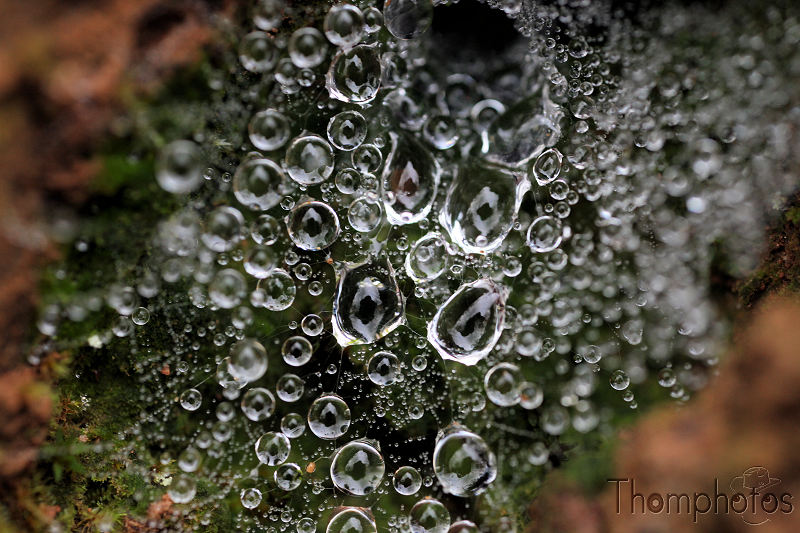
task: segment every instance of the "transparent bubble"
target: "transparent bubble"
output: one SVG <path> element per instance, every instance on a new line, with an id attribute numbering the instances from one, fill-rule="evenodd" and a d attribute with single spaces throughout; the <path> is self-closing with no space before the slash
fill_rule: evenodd
<path id="1" fill-rule="evenodd" d="M 273 248 L 266 245 L 256 245 L 247 254 L 244 261 L 244 267 L 246 272 L 254 277 L 261 279 L 265 278 L 269 273 L 277 264 L 277 258 Z"/>
<path id="2" fill-rule="evenodd" d="M 448 533 L 479 533 L 479 530 L 475 523 L 468 520 L 462 520 L 453 523 L 448 530 Z"/>
<path id="3" fill-rule="evenodd" d="M 216 274 L 208 287 L 208 294 L 212 302 L 219 307 L 225 309 L 230 309 L 238 305 L 246 292 L 246 281 L 240 272 L 232 269 L 223 269 Z"/>
<path id="4" fill-rule="evenodd" d="M 197 410 L 200 406 L 202 402 L 202 394 L 196 389 L 192 388 L 183 392 L 180 396 L 179 400 L 181 405 L 185 410 L 189 411 L 193 411 Z"/>
<path id="5" fill-rule="evenodd" d="M 326 533 L 377 533 L 378 529 L 372 516 L 371 512 L 367 509 L 355 507 L 346 507 L 337 511 L 330 520 L 326 529 Z"/>
<path id="6" fill-rule="evenodd" d="M 326 16 L 324 22 L 323 27 L 325 35 L 333 45 L 343 48 L 348 48 L 354 46 L 360 41 L 364 31 L 364 19 L 361 10 L 356 6 L 349 4 L 340 4 L 331 7 Z"/>
<path id="7" fill-rule="evenodd" d="M 466 497 L 480 493 L 494 481 L 497 471 L 495 456 L 481 437 L 456 424 L 445 429 L 437 439 L 433 457 L 433 465 L 435 473 L 444 491 L 455 496 Z"/>
<path id="8" fill-rule="evenodd" d="M 396 381 L 399 368 L 399 360 L 395 355 L 387 351 L 381 351 L 374 354 L 370 359 L 368 363 L 368 376 L 371 381 L 377 385 L 384 386 L 392 384 Z"/>
<path id="9" fill-rule="evenodd" d="M 627 388 L 630 384 L 630 377 L 622 370 L 615 370 L 611 375 L 609 382 L 612 388 L 616 390 L 623 390 Z"/>
<path id="10" fill-rule="evenodd" d="M 141 326 L 147 324 L 150 318 L 150 313 L 148 309 L 144 307 L 139 307 L 135 309 L 131 315 L 131 319 L 134 324 Z"/>
<path id="11" fill-rule="evenodd" d="M 309 427 L 314 434 L 321 439 L 332 440 L 342 436 L 347 432 L 351 422 L 351 412 L 345 401 L 339 396 L 332 394 L 325 394 L 316 399 L 312 404 L 309 410 L 308 417 L 308 423 Z"/>
<path id="12" fill-rule="evenodd" d="M 527 240 L 528 244 L 533 251 L 539 253 L 549 252 L 556 249 L 561 243 L 562 239 L 562 223 L 556 218 L 548 215 L 544 215 L 535 219 L 531 224 L 527 232 Z"/>
<path id="13" fill-rule="evenodd" d="M 361 177 L 358 171 L 352 168 L 345 168 L 338 172 L 335 177 L 335 185 L 340 192 L 344 194 L 353 194 L 359 188 Z"/>
<path id="14" fill-rule="evenodd" d="M 161 188 L 168 192 L 175 194 L 187 194 L 197 189 L 202 183 L 203 179 L 202 175 L 204 167 L 203 155 L 199 147 L 194 142 L 183 140 L 178 140 L 170 143 L 161 150 L 156 165 L 156 179 Z"/>
<path id="15" fill-rule="evenodd" d="M 332 174 L 334 166 L 334 155 L 330 144 L 324 139 L 317 135 L 309 134 L 295 138 L 290 144 L 286 152 L 284 164 L 287 172 L 292 179 L 299 184 L 308 186 L 322 183 Z"/>
<path id="16" fill-rule="evenodd" d="M 249 138 L 253 145 L 260 150 L 271 151 L 276 150 L 283 146 L 289 139 L 290 135 L 290 125 L 288 119 L 281 113 L 274 109 L 267 109 L 258 112 L 252 117 L 248 125 Z"/>
<path id="17" fill-rule="evenodd" d="M 452 117 L 445 115 L 433 115 L 425 121 L 422 132 L 425 139 L 438 150 L 446 150 L 453 147 L 459 139 L 459 133 L 455 121 Z"/>
<path id="18" fill-rule="evenodd" d="M 417 38 L 427 31 L 433 22 L 433 9 L 434 5 L 432 0 L 386 0 L 383 10 L 383 15 L 386 27 L 393 36 L 405 40 Z"/>
<path id="19" fill-rule="evenodd" d="M 439 220 L 448 233 L 452 241 L 468 253 L 487 253 L 499 247 L 512 229 L 524 195 L 531 188 L 528 180 L 522 175 L 498 168 L 479 165 L 468 165 L 460 168 L 448 191 L 444 207 L 440 214 Z"/>
<path id="20" fill-rule="evenodd" d="M 301 322 L 301 327 L 303 331 L 306 335 L 312 336 L 318 336 L 323 332 L 324 328 L 324 323 L 321 317 L 315 314 L 310 314 L 305 316 Z"/>
<path id="21" fill-rule="evenodd" d="M 264 32 L 258 31 L 254 31 L 244 36 L 239 47 L 239 59 L 243 67 L 250 72 L 261 73 L 272 70 L 275 66 L 280 56 L 280 50 L 274 45 L 274 39 Z"/>
<path id="22" fill-rule="evenodd" d="M 263 345 L 256 340 L 251 338 L 246 338 L 237 342 L 231 346 L 230 353 L 227 363 L 228 370 L 233 378 L 240 381 L 248 382 L 252 382 L 263 376 L 267 369 L 268 362 L 267 353 Z"/>
<path id="23" fill-rule="evenodd" d="M 251 237 L 255 243 L 259 244 L 270 245 L 275 243 L 279 237 L 281 232 L 280 222 L 270 215 L 265 214 L 260 216 L 252 223 L 251 230 Z"/>
<path id="24" fill-rule="evenodd" d="M 562 155 L 557 149 L 553 148 L 543 152 L 536 160 L 533 166 L 533 174 L 535 179 L 539 185 L 543 186 L 551 183 L 559 177 L 561 169 L 562 159 Z"/>
<path id="25" fill-rule="evenodd" d="M 294 336 L 287 339 L 282 346 L 282 355 L 284 360 L 288 365 L 296 367 L 306 364 L 311 358 L 313 354 L 313 348 L 311 343 L 305 338 L 301 336 Z"/>
<path id="26" fill-rule="evenodd" d="M 333 334 L 341 346 L 357 344 L 369 344 L 383 337 L 405 322 L 405 301 L 395 278 L 394 271 L 387 257 L 383 256 L 364 263 L 345 267 L 339 272 L 336 293 L 332 311 L 333 315 L 332 324 Z"/>
<path id="27" fill-rule="evenodd" d="M 490 401 L 497 405 L 506 407 L 514 405 L 520 402 L 521 396 L 520 392 L 521 374 L 519 367 L 510 363 L 501 363 L 492 367 L 485 376 L 484 381 L 484 387 L 487 395 Z"/>
<path id="28" fill-rule="evenodd" d="M 291 491 L 299 487 L 302 481 L 302 471 L 298 465 L 294 463 L 287 463 L 278 467 L 275 471 L 273 477 L 276 484 L 279 488 L 285 491 Z"/>
<path id="29" fill-rule="evenodd" d="M 351 152 L 351 158 L 353 166 L 359 171 L 364 174 L 372 174 L 379 170 L 383 161 L 383 157 L 379 148 L 373 144 L 363 144 Z"/>
<path id="30" fill-rule="evenodd" d="M 256 488 L 246 488 L 241 491 L 240 496 L 240 500 L 243 506 L 247 509 L 253 509 L 257 507 L 261 503 L 262 497 L 261 491 Z"/>
<path id="31" fill-rule="evenodd" d="M 287 218 L 287 225 L 289 237 L 296 246 L 304 250 L 320 250 L 331 246 L 339 236 L 340 229 L 338 217 L 333 209 L 327 203 L 316 201 L 309 201 L 295 206 Z"/>
<path id="32" fill-rule="evenodd" d="M 325 58 L 328 46 L 322 33 L 317 29 L 310 27 L 305 27 L 295 31 L 290 38 L 288 47 L 289 55 L 293 64 L 299 68 L 313 68 L 320 64 Z"/>
<path id="33" fill-rule="evenodd" d="M 381 194 L 388 221 L 394 224 L 404 224 L 415 223 L 426 217 L 430 211 L 437 192 L 441 173 L 440 165 L 426 147 L 409 136 L 390 133 L 392 147 L 383 169 Z"/>
<path id="34" fill-rule="evenodd" d="M 333 116 L 330 120 L 327 127 L 327 136 L 332 145 L 340 150 L 347 151 L 353 150 L 361 145 L 365 139 L 367 134 L 368 128 L 366 120 L 362 114 L 357 111 L 344 111 Z"/>
<path id="35" fill-rule="evenodd" d="M 375 47 L 366 45 L 359 45 L 348 50 L 340 52 L 332 61 L 326 75 L 326 86 L 330 97 L 347 103 L 364 104 L 372 101 L 376 96 L 381 83 L 382 71 L 382 63 Z"/>
<path id="36" fill-rule="evenodd" d="M 528 382 L 524 382 L 519 385 L 519 404 L 524 408 L 530 410 L 538 408 L 543 403 L 543 392 L 542 387 L 534 383 Z"/>
<path id="37" fill-rule="evenodd" d="M 363 496 L 374 492 L 382 481 L 385 471 L 385 465 L 384 460 L 379 451 L 369 443 L 361 441 L 353 441 L 343 446 L 336 451 L 331 462 L 330 473 L 331 479 L 335 487 L 351 495 Z"/>
<path id="38" fill-rule="evenodd" d="M 189 446 L 181 452 L 178 458 L 178 465 L 181 470 L 188 473 L 196 471 L 199 467 L 202 461 L 202 454 L 196 448 Z"/>
<path id="39" fill-rule="evenodd" d="M 217 252 L 223 252 L 230 251 L 238 242 L 242 236 L 242 230 L 244 222 L 244 218 L 239 210 L 229 206 L 219 206 L 209 213 L 205 222 L 205 229 L 201 237 L 204 244 L 210 249 Z"/>
<path id="40" fill-rule="evenodd" d="M 276 382 L 276 390 L 279 398 L 283 401 L 289 403 L 299 400 L 303 395 L 305 383 L 302 378 L 294 374 L 285 374 Z"/>
<path id="41" fill-rule="evenodd" d="M 418 470 L 410 466 L 402 466 L 393 474 L 393 485 L 396 491 L 397 492 L 402 495 L 412 495 L 417 493 L 422 486 L 422 477 Z"/>
<path id="42" fill-rule="evenodd" d="M 439 309 L 428 326 L 428 339 L 443 359 L 448 359 L 467 365 L 474 365 L 488 354 L 497 342 L 502 332 L 505 314 L 505 290 L 490 279 L 480 279 L 473 282 L 462 285 Z"/>
<path id="43" fill-rule="evenodd" d="M 258 28 L 264 31 L 269 31 L 279 26 L 282 20 L 285 5 L 283 0 L 257 0 L 253 12 L 253 22 Z"/>
<path id="44" fill-rule="evenodd" d="M 275 466 L 285 462 L 290 453 L 291 447 L 290 441 L 283 433 L 267 432 L 257 439 L 255 446 L 255 450 L 259 461 L 269 466 Z"/>
<path id="45" fill-rule="evenodd" d="M 368 7 L 363 11 L 365 31 L 370 34 L 379 31 L 383 24 L 383 14 L 377 7 Z"/>
<path id="46" fill-rule="evenodd" d="M 447 270 L 447 258 L 446 243 L 443 237 L 437 232 L 431 232 L 420 238 L 411 248 L 406 257 L 405 266 L 407 274 L 416 282 L 421 283 L 432 281 L 437 278 Z"/>
<path id="47" fill-rule="evenodd" d="M 281 311 L 290 307 L 294 301 L 296 292 L 296 287 L 290 274 L 282 269 L 276 268 L 271 271 L 267 277 L 262 280 L 261 287 L 264 291 L 265 300 L 263 306 L 272 311 Z"/>
<path id="48" fill-rule="evenodd" d="M 383 210 L 380 203 L 367 197 L 362 197 L 353 201 L 348 208 L 348 221 L 351 227 L 358 232 L 367 233 L 371 232 L 379 226 L 382 219 L 382 214 Z"/>
<path id="49" fill-rule="evenodd" d="M 290 413 L 282 417 L 280 427 L 282 432 L 289 438 L 296 438 L 302 435 L 305 431 L 306 424 L 305 419 L 303 416 L 297 413 Z"/>
<path id="50" fill-rule="evenodd" d="M 411 533 L 446 533 L 450 525 L 450 514 L 446 507 L 439 501 L 431 498 L 426 498 L 416 503 L 411 509 L 409 513 L 409 522 Z"/>
<path id="51" fill-rule="evenodd" d="M 173 502 L 179 504 L 189 503 L 195 497 L 196 491 L 196 483 L 194 477 L 186 474 L 178 474 L 173 476 L 168 488 L 167 493 Z"/>
<path id="52" fill-rule="evenodd" d="M 274 412 L 276 403 L 273 395 L 268 389 L 258 387 L 249 389 L 243 396 L 241 403 L 241 408 L 246 417 L 253 421 L 259 421 L 264 420 L 272 416 Z"/>

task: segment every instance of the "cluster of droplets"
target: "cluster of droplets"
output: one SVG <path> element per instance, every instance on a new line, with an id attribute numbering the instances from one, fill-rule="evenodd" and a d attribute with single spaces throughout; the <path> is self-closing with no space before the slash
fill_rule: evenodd
<path id="1" fill-rule="evenodd" d="M 105 302 L 118 316 L 108 331 L 87 337 L 90 347 L 122 346 L 137 357 L 143 400 L 154 405 L 128 434 L 147 447 L 166 450 L 158 459 L 169 497 L 203 522 L 230 492 L 240 497 L 238 527 L 279 531 L 456 533 L 478 531 L 473 519 L 496 531 L 513 531 L 514 523 L 497 511 L 513 497 L 508 489 L 543 473 L 552 455 L 561 455 L 560 439 L 609 428 L 611 405 L 638 406 L 632 388 L 654 383 L 679 401 L 704 384 L 725 328 L 709 294 L 713 248 L 720 242 L 734 273 L 748 267 L 766 201 L 782 194 L 792 184 L 787 162 L 798 114 L 779 115 L 798 96 L 774 76 L 800 38 L 796 22 L 768 48 L 755 37 L 729 40 L 697 67 L 662 43 L 672 31 L 692 34 L 692 17 L 666 9 L 647 21 L 665 37 L 649 39 L 628 20 L 611 21 L 601 5 L 567 20 L 579 9 L 566 1 L 557 8 L 503 1 L 497 7 L 514 19 L 521 36 L 490 56 L 447 42 L 432 32 L 432 0 L 391 0 L 381 7 L 335 4 L 319 25 L 289 29 L 292 9 L 279 0 L 258 0 L 236 50 L 236 78 L 220 88 L 239 106 L 227 116 L 241 140 L 175 140 L 163 147 L 156 163 L 156 181 L 183 205 L 154 228 L 153 248 L 135 283 L 114 282 L 105 292 Z M 87 296 L 79 302 L 46 308 L 38 326 L 53 336 L 63 315 L 79 322 L 104 302 Z M 605 42 L 585 30 L 590 19 L 605 28 Z M 173 339 L 168 353 L 155 349 L 159 338 Z M 710 62 L 735 57 L 730 70 Z M 202 477 L 218 490 L 197 487 Z"/>

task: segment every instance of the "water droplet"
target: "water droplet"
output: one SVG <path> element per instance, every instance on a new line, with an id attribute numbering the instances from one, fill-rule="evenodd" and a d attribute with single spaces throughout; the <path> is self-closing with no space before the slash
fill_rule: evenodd
<path id="1" fill-rule="evenodd" d="M 273 38 L 261 31 L 255 31 L 246 35 L 240 43 L 239 50 L 239 58 L 242 65 L 246 70 L 256 73 L 261 73 L 269 71 L 275 67 L 280 56 L 280 51 L 275 45 Z"/>
<path id="2" fill-rule="evenodd" d="M 422 485 L 422 477 L 415 467 L 407 466 L 402 466 L 393 474 L 393 485 L 396 491 L 397 492 L 402 495 L 412 495 L 418 492 Z"/>
<path id="3" fill-rule="evenodd" d="M 351 422 L 351 413 L 349 408 L 342 398 L 333 394 L 325 394 L 314 400 L 309 410 L 308 417 L 308 423 L 309 427 L 314 434 L 321 439 L 332 440 L 342 436 L 347 432 Z"/>
<path id="4" fill-rule="evenodd" d="M 473 365 L 486 356 L 498 341 L 502 332 L 505 314 L 505 290 L 490 279 L 480 279 L 473 282 L 462 285 L 439 309 L 428 326 L 428 339 L 443 359 L 456 361 L 466 365 Z"/>
<path id="5" fill-rule="evenodd" d="M 317 135 L 310 134 L 297 137 L 292 141 L 287 149 L 285 157 L 285 168 L 290 177 L 299 184 L 308 186 L 322 183 L 332 174 L 334 166 L 334 155 L 330 144 L 324 139 Z"/>
<path id="6" fill-rule="evenodd" d="M 393 353 L 386 351 L 381 351 L 374 354 L 370 359 L 368 363 L 368 376 L 371 381 L 377 385 L 382 386 L 386 386 L 394 383 L 397 378 L 399 367 L 399 360 Z"/>
<path id="7" fill-rule="evenodd" d="M 444 430 L 437 440 L 433 457 L 433 465 L 435 473 L 444 491 L 455 496 L 468 497 L 480 493 L 494 481 L 497 471 L 495 456 L 481 437 L 454 423 Z"/>
<path id="8" fill-rule="evenodd" d="M 531 224 L 527 232 L 527 243 L 534 252 L 540 253 L 549 252 L 556 249 L 561 243 L 562 239 L 562 225 L 559 219 L 548 215 L 544 215 L 535 219 Z"/>
<path id="9" fill-rule="evenodd" d="M 411 248 L 406 257 L 405 266 L 407 274 L 417 283 L 422 283 L 431 281 L 439 277 L 447 268 L 447 260 L 448 256 L 446 248 L 446 243 L 442 235 L 437 232 L 431 232 L 420 238 Z"/>
<path id="10" fill-rule="evenodd" d="M 426 498 L 416 503 L 411 509 L 409 513 L 409 524 L 411 529 L 411 533 L 446 533 L 450 525 L 450 514 L 446 507 L 439 501 L 431 498 Z"/>
<path id="11" fill-rule="evenodd" d="M 383 337 L 405 322 L 404 312 L 405 302 L 395 278 L 394 271 L 387 257 L 383 256 L 358 265 L 346 266 L 338 272 L 338 281 L 333 308 L 332 330 L 335 337 L 341 346 L 357 344 L 369 344 Z"/>
<path id="12" fill-rule="evenodd" d="M 440 222 L 447 231 L 452 241 L 468 253 L 486 253 L 495 249 L 501 244 L 513 227 L 524 195 L 531 186 L 524 176 L 494 167 L 472 164 L 461 168 L 448 191 L 444 207 L 440 215 Z"/>
<path id="13" fill-rule="evenodd" d="M 344 111 L 333 116 L 330 120 L 327 127 L 327 135 L 330 142 L 338 149 L 344 151 L 349 151 L 353 150 L 361 145 L 366 137 L 368 128 L 366 120 L 362 114 L 357 111 Z"/>
<path id="14" fill-rule="evenodd" d="M 268 363 L 267 354 L 265 349 L 261 343 L 254 339 L 250 338 L 246 338 L 237 342 L 231 346 L 230 353 L 227 363 L 228 370 L 233 378 L 239 381 L 252 382 L 263 376 L 267 369 Z"/>
<path id="15" fill-rule="evenodd" d="M 510 363 L 500 363 L 491 368 L 486 374 L 484 381 L 484 387 L 489 400 L 493 403 L 499 406 L 507 407 L 515 405 L 520 402 L 521 397 L 520 390 L 521 375 L 519 367 Z"/>
<path id="16" fill-rule="evenodd" d="M 381 195 L 386 210 L 387 218 L 392 224 L 406 224 L 418 222 L 429 213 L 436 195 L 441 173 L 440 165 L 429 151 L 420 143 L 409 136 L 390 133 L 392 147 L 383 169 Z"/>
<path id="17" fill-rule="evenodd" d="M 374 47 L 366 45 L 358 45 L 349 50 L 341 52 L 334 58 L 326 75 L 326 86 L 330 97 L 348 103 L 365 104 L 373 100 L 376 96 L 381 83 L 382 65 L 377 51 Z"/>
<path id="18" fill-rule="evenodd" d="M 290 38 L 288 47 L 290 59 L 295 66 L 299 68 L 313 68 L 320 64 L 325 58 L 328 46 L 322 33 L 317 29 L 310 27 L 304 27 L 295 31 Z"/>
<path id="19" fill-rule="evenodd" d="M 374 492 L 382 481 L 385 471 L 385 465 L 384 460 L 379 451 L 369 443 L 361 441 L 353 441 L 339 448 L 334 455 L 331 462 L 330 473 L 331 479 L 335 487 L 351 495 L 363 496 Z"/>
<path id="20" fill-rule="evenodd" d="M 386 0 L 383 10 L 383 15 L 387 29 L 395 37 L 405 40 L 417 38 L 427 31 L 431 25 L 433 19 L 434 5 L 432 0 Z"/>
<path id="21" fill-rule="evenodd" d="M 304 250 L 320 250 L 331 246 L 338 238 L 340 229 L 338 217 L 333 209 L 325 203 L 317 201 L 308 201 L 294 207 L 287 219 L 288 234 L 294 244 Z"/>
<path id="22" fill-rule="evenodd" d="M 246 417 L 250 420 L 255 421 L 260 421 L 271 417 L 274 412 L 276 403 L 273 394 L 267 389 L 258 387 L 249 389 L 243 396 L 241 403 L 241 408 Z"/>
<path id="23" fill-rule="evenodd" d="M 275 466 L 285 462 L 289 455 L 291 448 L 290 440 L 283 433 L 267 432 L 258 438 L 255 444 L 255 450 L 259 461 L 269 466 Z"/>
<path id="24" fill-rule="evenodd" d="M 160 152 L 156 165 L 156 179 L 161 188 L 168 192 L 175 194 L 187 194 L 197 189 L 203 183 L 203 157 L 199 147 L 193 141 L 179 140 L 166 145 Z"/>
<path id="25" fill-rule="evenodd" d="M 271 151 L 276 150 L 281 147 L 288 141 L 290 134 L 290 127 L 288 119 L 281 113 L 274 109 L 267 109 L 254 114 L 248 125 L 249 138 L 253 145 L 260 150 Z"/>
<path id="26" fill-rule="evenodd" d="M 331 519 L 326 529 L 326 533 L 377 533 L 377 527 L 370 511 L 366 509 L 354 507 L 347 507 L 338 511 Z"/>
<path id="27" fill-rule="evenodd" d="M 326 16 L 324 22 L 323 27 L 325 35 L 333 45 L 343 48 L 348 48 L 357 44 L 361 39 L 364 29 L 364 18 L 360 9 L 352 4 L 341 4 L 331 7 Z"/>

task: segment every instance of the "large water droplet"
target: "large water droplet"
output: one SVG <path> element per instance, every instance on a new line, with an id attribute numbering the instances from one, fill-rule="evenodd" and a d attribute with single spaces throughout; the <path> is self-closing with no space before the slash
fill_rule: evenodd
<path id="1" fill-rule="evenodd" d="M 480 279 L 463 285 L 441 306 L 428 326 L 428 340 L 443 358 L 459 362 L 466 365 L 474 365 L 491 351 L 501 334 L 505 315 L 505 290 L 490 279 Z"/>
<path id="2" fill-rule="evenodd" d="M 308 201 L 293 208 L 287 219 L 288 234 L 294 244 L 304 250 L 319 250 L 331 246 L 336 240 L 339 235 L 340 227 L 338 217 L 333 209 L 325 203 L 317 201 Z"/>
<path id="3" fill-rule="evenodd" d="M 392 147 L 383 169 L 381 193 L 388 220 L 394 224 L 406 224 L 418 222 L 429 213 L 437 192 L 442 168 L 428 149 L 410 136 L 390 133 Z"/>
<path id="4" fill-rule="evenodd" d="M 359 45 L 349 50 L 341 52 L 332 61 L 326 76 L 326 84 L 330 97 L 348 103 L 364 104 L 373 100 L 377 94 L 381 82 L 382 66 L 377 50 L 373 46 Z"/>
<path id="5" fill-rule="evenodd" d="M 379 451 L 369 443 L 361 441 L 353 441 L 341 447 L 334 455 L 331 462 L 330 474 L 333 484 L 339 489 L 352 495 L 363 496 L 374 492 L 382 481 L 385 471 L 385 465 L 384 460 Z"/>
<path id="6" fill-rule="evenodd" d="M 333 309 L 332 327 L 334 335 L 341 346 L 371 343 L 381 338 L 405 322 L 404 311 L 405 301 L 395 278 L 394 271 L 388 259 L 384 256 L 353 266 L 346 266 L 340 271 Z"/>
<path id="7" fill-rule="evenodd" d="M 462 497 L 472 496 L 480 492 L 493 482 L 497 473 L 496 461 L 493 453 L 481 437 L 457 424 L 453 424 L 444 430 L 437 440 L 433 457 L 433 465 L 435 473 L 445 492 Z"/>
<path id="8" fill-rule="evenodd" d="M 333 173 L 334 163 L 334 157 L 333 150 L 328 142 L 318 135 L 308 134 L 295 138 L 286 150 L 285 161 L 285 168 L 290 177 L 299 184 L 308 186 L 318 184 L 326 180 Z"/>
<path id="9" fill-rule="evenodd" d="M 432 24 L 434 5 L 432 0 L 386 0 L 383 11 L 385 24 L 390 33 L 397 38 L 406 40 L 418 37 L 427 31 Z"/>
<path id="10" fill-rule="evenodd" d="M 555 145 L 561 134 L 560 122 L 564 112 L 547 98 L 547 89 L 540 94 L 536 94 L 510 107 L 492 123 L 488 130 L 484 151 L 486 159 L 497 164 L 515 166 L 525 165 L 538 156 L 545 150 Z"/>
<path id="11" fill-rule="evenodd" d="M 468 253 L 486 253 L 497 248 L 512 229 L 524 195 L 530 188 L 530 182 L 522 175 L 499 168 L 485 165 L 471 164 L 461 168 L 448 191 L 444 207 L 440 215 L 440 223 L 448 232 L 452 241 Z"/>

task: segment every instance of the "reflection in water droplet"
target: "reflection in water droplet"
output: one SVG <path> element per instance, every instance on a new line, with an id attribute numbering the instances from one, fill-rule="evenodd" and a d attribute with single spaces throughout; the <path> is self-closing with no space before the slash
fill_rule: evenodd
<path id="1" fill-rule="evenodd" d="M 456 424 L 445 429 L 437 440 L 433 457 L 433 465 L 435 473 L 444 491 L 455 496 L 466 497 L 478 494 L 493 482 L 497 473 L 495 456 L 481 437 Z"/>
<path id="2" fill-rule="evenodd" d="M 431 153 L 419 142 L 408 136 L 390 133 L 392 147 L 383 169 L 381 195 L 389 222 L 393 224 L 408 224 L 418 222 L 429 213 L 436 195 L 441 173 L 441 167 Z"/>
<path id="3" fill-rule="evenodd" d="M 405 322 L 404 309 L 406 303 L 395 278 L 394 271 L 387 257 L 383 256 L 358 265 L 345 267 L 340 271 L 333 308 L 332 329 L 335 337 L 341 346 L 357 344 L 369 344 L 383 337 Z"/>
<path id="4" fill-rule="evenodd" d="M 443 359 L 453 360 L 466 365 L 473 365 L 486 356 L 498 341 L 502 331 L 505 313 L 505 290 L 490 279 L 481 279 L 463 285 L 441 306 L 428 326 L 428 339 Z"/>
<path id="5" fill-rule="evenodd" d="M 341 52 L 334 58 L 326 75 L 326 84 L 330 97 L 348 103 L 365 104 L 373 100 L 376 96 L 381 83 L 382 65 L 376 48 L 368 45 L 359 45 L 349 50 Z"/>
<path id="6" fill-rule="evenodd" d="M 462 167 L 449 188 L 444 207 L 439 218 L 442 225 L 448 232 L 452 241 L 468 253 L 479 253 L 484 254 L 498 248 L 513 227 L 524 195 L 530 188 L 530 182 L 522 175 L 498 168 L 475 164 Z"/>
<path id="7" fill-rule="evenodd" d="M 338 238 L 340 229 L 338 217 L 333 209 L 325 203 L 317 201 L 309 201 L 294 207 L 287 219 L 287 227 L 289 236 L 295 245 L 304 250 L 319 250 L 331 246 Z"/>

